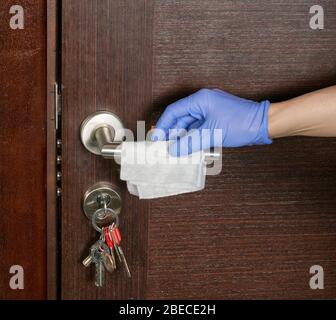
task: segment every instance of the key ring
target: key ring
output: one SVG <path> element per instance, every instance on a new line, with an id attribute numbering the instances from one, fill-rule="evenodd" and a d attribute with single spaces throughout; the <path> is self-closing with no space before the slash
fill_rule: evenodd
<path id="1" fill-rule="evenodd" d="M 92 216 L 92 220 L 91 220 L 93 228 L 98 232 L 101 234 L 102 234 L 102 228 L 100 228 L 97 224 L 97 218 L 103 213 L 110 213 L 113 217 L 115 221 L 116 226 L 119 226 L 119 218 L 118 214 L 116 214 L 114 210 L 110 208 L 99 208 Z"/>

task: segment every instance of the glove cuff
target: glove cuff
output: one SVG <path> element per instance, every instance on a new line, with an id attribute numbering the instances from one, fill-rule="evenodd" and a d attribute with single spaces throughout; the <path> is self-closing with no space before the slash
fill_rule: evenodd
<path id="1" fill-rule="evenodd" d="M 272 144 L 273 140 L 269 138 L 268 126 L 269 122 L 268 121 L 269 117 L 268 117 L 270 105 L 271 105 L 270 101 L 266 100 L 262 102 L 261 103 L 261 107 L 263 110 L 263 119 L 261 127 L 261 135 L 262 143 L 265 144 Z"/>

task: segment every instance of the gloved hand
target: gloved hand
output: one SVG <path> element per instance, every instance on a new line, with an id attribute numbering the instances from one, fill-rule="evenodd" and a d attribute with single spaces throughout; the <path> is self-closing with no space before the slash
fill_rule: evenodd
<path id="1" fill-rule="evenodd" d="M 266 101 L 259 103 L 243 99 L 217 89 L 212 90 L 208 89 L 203 89 L 195 93 L 168 106 L 158 122 L 156 128 L 152 133 L 151 138 L 153 141 L 160 140 L 175 140 L 170 146 L 170 154 L 176 156 L 183 156 L 195 152 L 208 149 L 212 147 L 238 147 L 273 143 L 268 134 L 268 113 L 270 102 Z M 181 135 L 181 130 L 185 133 Z"/>

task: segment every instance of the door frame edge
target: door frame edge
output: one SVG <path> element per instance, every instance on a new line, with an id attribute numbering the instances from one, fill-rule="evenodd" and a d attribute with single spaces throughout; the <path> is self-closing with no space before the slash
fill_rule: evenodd
<path id="1" fill-rule="evenodd" d="M 46 249 L 47 253 L 46 257 L 47 261 L 46 279 L 47 297 L 48 300 L 55 300 L 59 297 L 58 277 L 59 279 L 58 254 L 58 231 L 57 178 L 57 165 L 56 161 L 57 153 L 57 145 L 56 141 L 57 137 L 56 122 L 56 102 L 55 95 L 57 94 L 56 89 L 58 67 L 57 63 L 58 41 L 57 28 L 58 30 L 58 10 L 59 0 L 48 0 L 46 3 L 46 14 L 47 18 L 46 27 L 46 42 L 47 46 L 46 53 L 47 63 L 46 70 L 47 92 L 46 133 L 46 148 L 47 152 L 46 157 L 46 213 L 47 217 L 46 232 Z"/>

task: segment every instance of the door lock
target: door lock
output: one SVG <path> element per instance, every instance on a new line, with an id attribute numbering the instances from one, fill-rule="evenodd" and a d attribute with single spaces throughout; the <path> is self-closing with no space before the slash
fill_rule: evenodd
<path id="1" fill-rule="evenodd" d="M 95 214 L 95 218 L 94 224 L 96 224 L 98 228 L 104 226 L 110 225 L 115 219 L 120 214 L 122 206 L 122 201 L 120 189 L 112 184 L 107 182 L 99 182 L 88 189 L 84 195 L 83 200 L 83 209 L 85 214 L 91 222 Z M 97 212 L 100 214 L 96 214 Z"/>
<path id="2" fill-rule="evenodd" d="M 117 269 L 116 256 L 118 260 L 125 268 L 126 273 L 129 278 L 131 277 L 131 272 L 121 245 L 122 238 L 119 228 L 119 216 L 122 205 L 120 190 L 115 186 L 106 182 L 100 182 L 88 189 L 84 195 L 83 202 L 83 209 L 86 215 L 91 221 L 93 227 L 99 234 L 99 239 L 90 247 L 89 254 L 82 263 L 86 268 L 93 264 L 95 267 L 95 286 L 100 287 L 104 286 L 105 276 L 105 270 L 112 274 Z"/>

